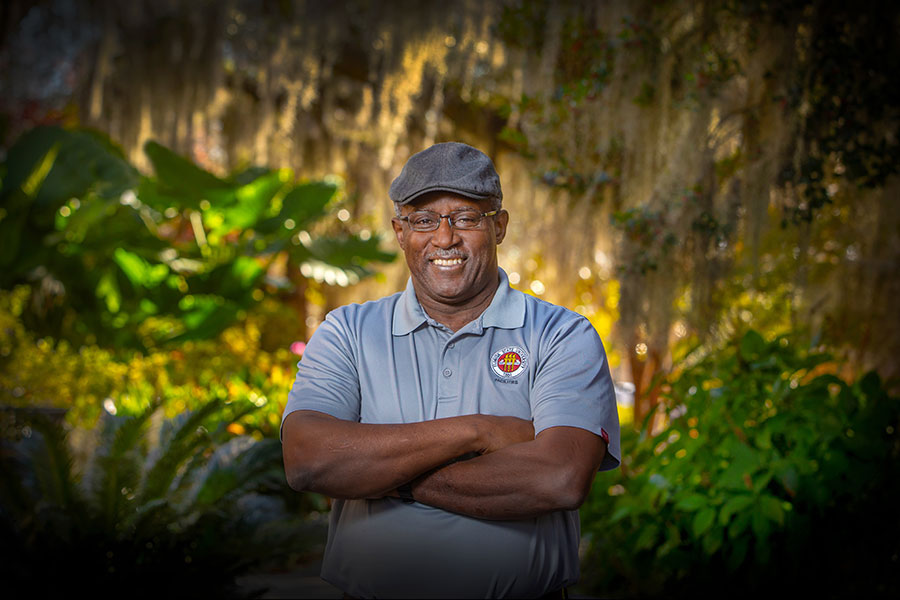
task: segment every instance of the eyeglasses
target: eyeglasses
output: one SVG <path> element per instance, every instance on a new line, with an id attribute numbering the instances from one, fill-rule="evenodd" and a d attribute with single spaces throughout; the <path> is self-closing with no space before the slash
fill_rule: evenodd
<path id="1" fill-rule="evenodd" d="M 412 230 L 418 232 L 430 232 L 438 229 L 442 218 L 447 218 L 450 227 L 460 230 L 474 230 L 480 227 L 484 218 L 496 215 L 498 211 L 481 212 L 465 209 L 447 215 L 443 215 L 436 212 L 425 210 L 415 211 L 399 219 L 407 222 Z"/>

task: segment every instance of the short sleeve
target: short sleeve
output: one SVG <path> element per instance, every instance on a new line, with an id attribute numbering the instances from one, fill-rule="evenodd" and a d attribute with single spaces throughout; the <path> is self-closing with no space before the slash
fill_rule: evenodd
<path id="1" fill-rule="evenodd" d="M 541 354 L 532 389 L 531 401 L 535 433 L 557 426 L 577 427 L 588 430 L 602 437 L 607 443 L 607 452 L 599 468 L 604 471 L 618 467 L 620 460 L 620 433 L 614 386 L 611 377 L 604 347 L 597 333 L 587 320 L 580 316 L 564 323 L 541 341 Z"/>
<path id="2" fill-rule="evenodd" d="M 343 420 L 359 421 L 360 409 L 360 388 L 352 340 L 338 310 L 328 315 L 312 336 L 304 351 L 282 418 L 282 426 L 287 415 L 297 410 L 310 410 L 322 412 Z"/>

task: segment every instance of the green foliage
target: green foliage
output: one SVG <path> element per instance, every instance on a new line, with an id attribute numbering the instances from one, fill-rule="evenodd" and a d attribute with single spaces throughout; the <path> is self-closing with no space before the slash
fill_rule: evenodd
<path id="1" fill-rule="evenodd" d="M 607 489 L 595 489 L 582 510 L 583 528 L 592 545 L 584 565 L 587 580 L 603 594 L 634 596 L 714 594 L 728 587 L 748 594 L 774 589 L 821 593 L 832 598 L 866 590 L 868 594 L 895 595 L 900 589 L 895 562 L 900 546 L 896 538 L 900 489 L 896 477 L 900 463 L 900 399 L 890 396 L 878 376 L 871 372 L 850 385 L 833 374 L 837 366 L 824 354 L 802 352 L 782 338 L 768 341 L 752 330 L 722 350 L 701 358 L 687 356 L 684 369 L 665 384 L 665 424 L 658 433 L 625 431 L 623 467 Z"/>
<path id="2" fill-rule="evenodd" d="M 368 264 L 393 260 L 393 255 L 379 250 L 379 237 L 362 238 L 335 230 L 314 239 L 305 231 L 327 216 L 338 188 L 326 182 L 295 182 L 291 170 L 252 169 L 221 179 L 153 141 L 144 147 L 156 176 L 142 176 L 109 140 L 92 131 L 41 127 L 24 134 L 8 151 L 0 193 L 0 288 L 11 289 L 18 284 L 32 284 L 30 308 L 21 315 L 27 327 L 41 334 L 74 342 L 145 349 L 173 342 L 213 338 L 243 316 L 267 294 L 280 290 L 266 281 L 266 269 L 282 254 L 287 254 L 289 270 L 299 270 L 304 263 L 314 262 L 342 275 L 335 280 L 346 285 L 371 274 Z"/>
<path id="3" fill-rule="evenodd" d="M 285 329 L 284 318 L 296 318 L 291 314 L 278 320 L 261 310 L 270 308 L 275 301 L 265 300 L 239 324 L 232 325 L 212 340 L 187 341 L 174 348 L 145 352 L 116 352 L 90 344 L 75 348 L 65 340 L 55 341 L 50 337 L 37 338 L 24 328 L 20 318 L 30 295 L 27 288 L 21 287 L 12 293 L 0 291 L 0 404 L 20 408 L 39 406 L 66 409 L 68 423 L 82 427 L 94 427 L 106 404 L 123 414 L 137 414 L 159 400 L 164 415 L 172 417 L 189 410 L 197 410 L 213 401 L 255 405 L 259 408 L 237 422 L 225 423 L 238 433 L 252 433 L 258 437 L 277 437 L 283 403 L 293 380 L 298 357 L 289 351 L 280 331 L 279 348 L 271 352 L 262 349 L 263 338 L 272 327 Z"/>
<path id="4" fill-rule="evenodd" d="M 97 595 L 128 593 L 140 596 L 181 595 L 236 596 L 235 577 L 252 567 L 273 563 L 282 564 L 289 556 L 310 550 L 313 524 L 290 516 L 279 496 L 286 493 L 279 441 L 229 435 L 224 425 L 255 408 L 212 402 L 198 410 L 164 421 L 155 406 L 130 418 L 104 414 L 96 431 L 78 430 L 68 432 L 38 414 L 30 414 L 18 431 L 20 441 L 3 441 L 0 487 L 0 530 L 3 536 L 2 571 L 5 589 L 35 595 L 86 592 Z"/>

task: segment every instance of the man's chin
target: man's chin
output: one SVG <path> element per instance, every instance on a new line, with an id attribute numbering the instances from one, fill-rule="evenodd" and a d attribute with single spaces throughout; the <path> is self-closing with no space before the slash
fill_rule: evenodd
<path id="1" fill-rule="evenodd" d="M 456 304 L 464 300 L 471 295 L 472 283 L 464 278 L 461 273 L 455 276 L 430 277 L 425 281 L 420 282 L 419 288 L 432 299 L 445 304 Z"/>

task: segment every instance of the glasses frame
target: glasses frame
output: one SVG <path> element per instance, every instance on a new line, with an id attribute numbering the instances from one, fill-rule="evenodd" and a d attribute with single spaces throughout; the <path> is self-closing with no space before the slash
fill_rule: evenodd
<path id="1" fill-rule="evenodd" d="M 448 214 L 441 214 L 435 211 L 425 210 L 417 210 L 410 213 L 409 215 L 397 217 L 400 221 L 405 221 L 411 230 L 418 233 L 426 233 L 436 231 L 440 228 L 441 220 L 446 218 L 450 227 L 459 231 L 468 231 L 479 230 L 483 224 L 484 218 L 497 215 L 500 210 L 495 210 L 484 212 L 479 212 L 473 209 L 461 209 Z M 434 228 L 425 230 L 417 229 L 413 227 L 409 220 L 410 217 L 416 213 L 429 213 L 437 216 L 436 224 Z M 479 222 L 475 227 L 468 229 L 455 227 L 454 221 L 454 217 L 460 213 L 468 213 L 473 212 L 479 215 Z"/>

